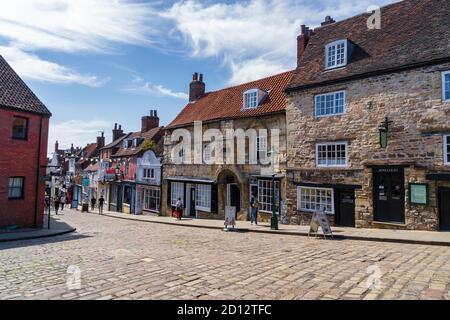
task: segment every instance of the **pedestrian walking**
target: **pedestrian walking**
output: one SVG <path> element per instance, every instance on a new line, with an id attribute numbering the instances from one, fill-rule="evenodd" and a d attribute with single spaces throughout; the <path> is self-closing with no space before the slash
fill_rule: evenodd
<path id="1" fill-rule="evenodd" d="M 60 197 L 59 195 L 55 197 L 54 203 L 54 207 L 56 215 L 58 215 L 58 211 L 60 206 L 61 200 L 60 201 Z"/>
<path id="2" fill-rule="evenodd" d="M 252 194 L 251 201 L 251 224 L 255 223 L 256 226 L 257 224 L 258 206 L 259 206 L 257 198 L 255 194 Z"/>
<path id="3" fill-rule="evenodd" d="M 180 197 L 176 203 L 176 210 L 175 208 L 176 216 L 177 220 L 181 220 L 182 215 L 183 211 L 183 202 L 181 198 Z"/>
<path id="4" fill-rule="evenodd" d="M 61 211 L 63 211 L 66 203 L 66 198 L 65 194 L 62 194 L 61 199 L 60 197 L 60 201 Z"/>
<path id="5" fill-rule="evenodd" d="M 47 193 L 45 196 L 45 212 L 49 212 L 51 207 L 51 200 L 49 195 Z"/>
<path id="6" fill-rule="evenodd" d="M 96 203 L 96 199 L 94 195 L 91 199 L 91 209 L 94 210 L 95 208 Z"/>
<path id="7" fill-rule="evenodd" d="M 102 194 L 101 197 L 99 199 L 99 207 L 98 205 L 99 210 L 99 214 L 102 214 L 103 212 L 103 208 L 105 200 Z"/>

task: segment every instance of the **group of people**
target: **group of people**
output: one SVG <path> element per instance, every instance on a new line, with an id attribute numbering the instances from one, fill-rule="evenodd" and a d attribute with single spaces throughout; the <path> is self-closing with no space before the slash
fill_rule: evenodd
<path id="1" fill-rule="evenodd" d="M 56 215 L 57 215 L 59 210 L 63 211 L 67 202 L 67 197 L 65 193 L 61 192 L 62 193 L 58 193 L 55 197 L 51 197 L 51 196 L 47 194 L 45 198 L 45 205 L 47 210 L 53 205 Z"/>
<path id="2" fill-rule="evenodd" d="M 105 201 L 103 195 L 101 195 L 98 201 L 98 206 L 99 214 L 101 214 L 103 213 L 103 209 Z M 91 208 L 93 212 L 94 211 L 97 203 L 97 198 L 96 200 L 95 196 L 92 196 L 91 201 L 90 199 L 91 204 Z"/>

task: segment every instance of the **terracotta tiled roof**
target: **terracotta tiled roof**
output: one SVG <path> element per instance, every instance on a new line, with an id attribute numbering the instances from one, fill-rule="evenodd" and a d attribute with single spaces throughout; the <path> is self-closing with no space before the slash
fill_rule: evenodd
<path id="1" fill-rule="evenodd" d="M 368 30 L 367 21 L 371 14 L 362 14 L 346 20 L 315 29 L 306 48 L 299 67 L 296 71 L 287 90 L 291 90 L 323 83 L 327 83 L 346 78 L 379 72 L 384 72 L 404 66 L 409 66 L 432 61 L 450 58 L 450 0 L 406 0 L 401 2 L 386 6 L 381 8 L 381 29 Z M 347 39 L 357 46 L 345 68 L 324 72 L 325 62 L 325 45 L 334 41 L 343 39 Z"/>
<path id="2" fill-rule="evenodd" d="M 97 143 L 90 143 L 92 144 L 88 144 L 82 151 L 80 155 L 81 158 L 77 161 L 77 164 L 81 165 L 87 162 L 89 160 L 86 158 L 90 158 L 97 157 L 99 154 L 97 146 Z"/>
<path id="3" fill-rule="evenodd" d="M 202 98 L 195 102 L 187 104 L 174 120 L 169 124 L 168 128 L 172 128 L 191 124 L 195 121 L 210 121 L 226 119 L 253 117 L 284 111 L 286 106 L 284 91 L 292 76 L 292 70 L 266 78 L 236 86 L 212 92 L 207 93 Z M 249 110 L 242 110 L 243 106 L 243 95 L 245 91 L 256 88 L 270 93 L 268 95 L 257 108 Z"/>
<path id="4" fill-rule="evenodd" d="M 24 82 L 9 65 L 4 58 L 0 54 L 0 106 L 17 109 L 23 111 L 36 113 L 51 116 L 51 113 Z"/>
<path id="5" fill-rule="evenodd" d="M 143 133 L 139 131 L 140 132 L 134 132 L 130 134 L 127 136 L 127 140 L 131 140 L 137 138 L 141 138 L 144 140 L 154 140 L 156 144 L 161 138 L 164 134 L 164 128 L 162 127 L 158 127 L 151 129 L 148 131 Z M 142 142 L 138 147 L 125 149 L 122 144 L 119 149 L 113 156 L 114 157 L 127 157 L 136 155 L 140 153 L 142 146 Z"/>
<path id="6" fill-rule="evenodd" d="M 96 164 L 91 164 L 84 170 L 90 172 L 94 172 L 98 171 L 100 167 L 98 163 L 94 163 Z"/>

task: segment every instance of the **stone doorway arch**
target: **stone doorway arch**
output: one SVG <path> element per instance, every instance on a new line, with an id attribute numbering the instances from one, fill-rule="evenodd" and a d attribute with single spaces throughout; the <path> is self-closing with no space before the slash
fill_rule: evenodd
<path id="1" fill-rule="evenodd" d="M 241 219 L 243 214 L 244 206 L 244 202 L 245 182 L 239 172 L 230 168 L 222 168 L 216 171 L 216 177 L 215 181 L 217 182 L 218 190 L 218 195 L 219 213 L 225 215 L 225 209 L 227 206 L 236 207 L 236 219 Z"/>

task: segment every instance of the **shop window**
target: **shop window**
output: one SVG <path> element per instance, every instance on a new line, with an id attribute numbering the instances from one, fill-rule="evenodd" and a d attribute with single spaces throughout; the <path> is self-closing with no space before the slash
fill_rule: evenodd
<path id="1" fill-rule="evenodd" d="M 207 211 L 205 212 L 210 212 L 211 208 L 211 185 L 200 184 L 196 184 L 196 210 Z"/>
<path id="2" fill-rule="evenodd" d="M 180 182 L 172 182 L 171 185 L 171 205 L 175 207 L 178 200 L 179 199 L 181 199 L 183 202 L 184 204 L 184 184 Z"/>
<path id="3" fill-rule="evenodd" d="M 303 211 L 312 212 L 324 210 L 329 214 L 334 214 L 334 194 L 333 189 L 322 188 L 302 187 L 298 187 L 297 192 L 297 206 L 298 210 Z"/>
<path id="4" fill-rule="evenodd" d="M 258 180 L 258 195 L 259 209 L 263 212 L 272 213 L 273 207 L 273 199 L 272 195 L 273 191 L 273 180 Z M 279 192 L 279 181 L 275 181 L 275 205 L 278 206 Z"/>

